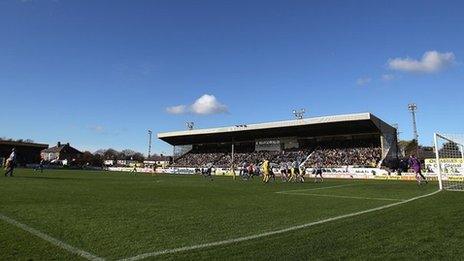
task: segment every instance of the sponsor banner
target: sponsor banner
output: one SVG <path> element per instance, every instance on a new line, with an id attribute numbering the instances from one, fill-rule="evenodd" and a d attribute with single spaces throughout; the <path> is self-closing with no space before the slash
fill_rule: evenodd
<path id="1" fill-rule="evenodd" d="M 152 168 L 142 168 L 136 167 L 138 168 L 130 167 L 108 167 L 107 170 L 110 171 L 128 172 L 146 173 L 155 173 L 155 170 Z"/>
<path id="2" fill-rule="evenodd" d="M 191 175 L 198 173 L 198 169 L 192 168 L 183 167 L 177 168 L 171 167 L 170 169 L 169 167 L 165 173 L 170 174 Z"/>
<path id="3" fill-rule="evenodd" d="M 415 181 L 416 179 L 415 174 L 413 173 L 406 173 L 408 174 L 403 174 L 400 176 L 396 175 L 384 176 L 386 175 L 379 176 L 375 176 L 375 179 L 384 180 L 396 180 L 411 181 Z M 436 176 L 432 176 L 426 175 L 428 181 L 436 181 L 438 180 Z"/>
<path id="4" fill-rule="evenodd" d="M 374 175 L 372 176 L 383 175 L 389 175 L 389 172 L 386 170 L 378 168 L 362 168 L 348 167 L 348 172 L 350 173 L 357 174 Z"/>
<path id="5" fill-rule="evenodd" d="M 389 180 L 406 180 L 411 181 L 416 179 L 414 173 L 402 173 L 402 175 L 396 175 L 396 173 L 389 173 L 385 170 L 377 168 L 366 168 L 346 167 L 344 168 L 323 168 L 323 174 L 324 178 L 345 179 L 366 179 Z M 164 174 L 187 175 L 201 174 L 201 169 L 197 168 L 179 167 L 164 168 L 160 167 L 154 170 L 149 168 L 137 168 L 137 172 L 146 173 L 159 173 Z M 212 168 L 212 175 L 221 176 L 233 176 L 233 174 L 229 168 Z M 129 172 L 133 171 L 133 168 L 127 167 L 111 167 L 107 170 L 116 171 L 124 171 Z M 464 176 L 450 176 L 447 180 L 458 181 L 464 181 Z M 430 173 L 425 174 L 428 180 L 437 180 L 436 174 Z M 305 174 L 309 176 L 313 176 L 312 172 L 312 168 L 306 168 Z M 277 176 L 280 176 L 280 169 L 272 169 Z M 240 171 L 238 168 L 235 172 L 236 176 L 238 176 Z"/>
<path id="6" fill-rule="evenodd" d="M 333 174 L 337 174 L 350 175 L 354 177 L 374 176 L 379 175 L 386 175 L 390 174 L 386 170 L 378 168 L 370 168 L 354 167 L 348 166 L 350 167 L 328 168 L 322 168 L 323 175 L 327 175 L 329 176 Z M 313 170 L 312 168 L 307 168 L 306 170 L 306 174 L 312 174 Z"/>
<path id="7" fill-rule="evenodd" d="M 363 175 L 358 174 L 354 174 L 348 173 L 344 172 L 346 173 L 323 173 L 323 177 L 325 178 L 344 179 L 373 179 L 374 177 L 375 176 L 362 174 Z M 312 174 L 311 175 L 312 177 Z"/>
<path id="8" fill-rule="evenodd" d="M 409 180 L 413 180 L 408 178 L 410 177 L 404 176 L 400 176 L 394 175 L 396 176 L 381 175 L 383 176 L 374 176 L 374 179 L 385 180 L 402 180 L 406 179 Z"/>
<path id="9" fill-rule="evenodd" d="M 213 168 L 212 174 L 215 175 L 229 176 L 233 176 L 233 175 L 232 171 L 228 168 L 217 168 L 215 169 Z M 235 174 L 238 175 L 239 173 L 237 170 Z"/>
<path id="10" fill-rule="evenodd" d="M 280 140 L 276 139 L 274 140 L 257 140 L 255 143 L 255 150 L 258 151 L 280 151 L 281 149 L 281 144 Z"/>
<path id="11" fill-rule="evenodd" d="M 460 177 L 464 176 L 464 160 L 461 158 L 441 158 L 440 161 L 441 171 L 441 175 L 442 173 L 444 180 L 448 176 L 455 176 Z M 438 171 L 438 165 L 436 159 L 425 159 L 425 164 L 426 172 L 429 173 L 437 173 Z"/>
<path id="12" fill-rule="evenodd" d="M 415 180 L 415 173 L 404 173 L 401 175 L 396 175 L 396 173 L 389 173 L 385 170 L 377 168 L 368 168 L 346 167 L 341 168 L 323 168 L 323 174 L 324 178 L 347 179 L 366 179 L 399 180 Z M 155 173 L 176 174 L 189 175 L 200 174 L 202 169 L 194 168 L 182 168 L 173 167 L 169 168 L 157 168 Z M 229 168 L 212 168 L 212 174 L 218 176 L 232 176 L 233 174 Z M 436 174 L 425 174 L 429 180 L 437 180 Z M 309 176 L 313 176 L 312 172 L 313 168 L 307 168 L 304 173 Z M 276 168 L 273 168 L 273 172 L 278 176 L 280 176 L 280 170 Z M 239 176 L 240 169 L 236 169 L 235 176 Z"/>
<path id="13" fill-rule="evenodd" d="M 172 167 L 168 168 L 157 168 L 156 171 L 157 173 L 174 174 L 188 175 L 201 174 L 201 169 L 199 168 L 178 167 L 177 167 Z M 232 176 L 234 174 L 229 170 L 231 169 L 221 168 L 212 168 L 212 175 Z"/>
<path id="14" fill-rule="evenodd" d="M 447 179 L 449 181 L 464 181 L 464 176 L 448 176 Z"/>

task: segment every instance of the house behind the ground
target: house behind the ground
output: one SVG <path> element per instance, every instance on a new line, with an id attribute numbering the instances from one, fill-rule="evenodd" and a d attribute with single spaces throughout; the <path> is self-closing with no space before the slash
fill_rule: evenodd
<path id="1" fill-rule="evenodd" d="M 78 150 L 74 148 L 68 143 L 63 144 L 59 141 L 56 146 L 46 149 L 42 150 L 41 153 L 41 157 L 46 161 L 53 162 L 53 163 L 57 162 L 61 162 L 63 165 L 67 165 L 70 162 L 76 161 L 78 159 L 84 154 Z"/>

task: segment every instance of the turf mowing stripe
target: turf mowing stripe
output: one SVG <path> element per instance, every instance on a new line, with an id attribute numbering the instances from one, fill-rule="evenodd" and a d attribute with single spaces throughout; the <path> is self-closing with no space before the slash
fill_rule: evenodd
<path id="1" fill-rule="evenodd" d="M 305 193 L 296 193 L 291 192 L 287 193 L 281 193 L 279 194 L 296 195 L 314 196 L 329 197 L 338 198 L 357 199 L 374 200 L 393 201 L 403 201 L 404 199 L 383 198 L 369 197 L 365 197 L 349 196 L 337 195 L 323 194 Z"/>
<path id="2" fill-rule="evenodd" d="M 356 184 L 346 184 L 342 185 L 328 186 L 323 187 L 313 188 L 306 189 L 290 190 L 274 192 L 277 193 L 288 193 L 294 191 L 308 191 L 321 190 L 333 188 L 344 187 L 358 185 Z"/>
<path id="3" fill-rule="evenodd" d="M 59 240 L 48 235 L 38 230 L 28 226 L 15 220 L 4 215 L 0 213 L 0 219 L 10 224 L 30 233 L 54 245 L 67 251 L 89 260 L 96 261 L 100 261 L 104 260 L 104 259 L 85 251 L 72 246 Z"/>
<path id="4" fill-rule="evenodd" d="M 352 217 L 385 209 L 400 205 L 414 201 L 423 198 L 436 194 L 441 191 L 437 189 L 437 191 L 398 202 L 374 208 L 366 210 L 343 215 L 338 216 L 305 224 L 300 225 L 291 227 L 284 229 L 267 232 L 259 234 L 226 240 L 196 245 L 164 250 L 141 254 L 136 256 L 118 260 L 121 261 L 134 261 L 144 259 L 150 257 L 154 257 L 166 254 L 172 254 L 187 251 L 217 246 L 241 242 L 264 237 L 279 234 L 313 226 L 330 222 L 346 218 Z"/>

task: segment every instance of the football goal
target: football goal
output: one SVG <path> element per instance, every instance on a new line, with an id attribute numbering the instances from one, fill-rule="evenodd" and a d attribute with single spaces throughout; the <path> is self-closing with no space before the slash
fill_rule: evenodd
<path id="1" fill-rule="evenodd" d="M 433 170 L 437 175 L 440 189 L 459 191 L 464 191 L 464 135 L 446 134 L 442 134 L 434 133 L 435 153 L 435 164 L 433 164 Z"/>

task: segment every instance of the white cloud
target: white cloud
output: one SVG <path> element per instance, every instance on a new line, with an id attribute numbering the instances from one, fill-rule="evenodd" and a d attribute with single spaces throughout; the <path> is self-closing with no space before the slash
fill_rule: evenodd
<path id="1" fill-rule="evenodd" d="M 370 83 L 373 80 L 369 77 L 360 77 L 362 78 L 358 78 L 356 82 L 357 85 L 360 86 L 364 86 Z"/>
<path id="2" fill-rule="evenodd" d="M 184 105 L 180 105 L 169 107 L 165 110 L 171 114 L 182 114 L 190 112 L 190 113 L 202 115 L 225 113 L 228 111 L 227 106 L 219 102 L 215 96 L 208 94 L 204 94 L 196 100 L 195 99 L 194 103 L 188 106 Z"/>
<path id="3" fill-rule="evenodd" d="M 219 102 L 214 95 L 204 94 L 204 95 L 197 99 L 190 107 L 191 112 L 197 114 L 215 114 L 227 112 L 227 107 Z"/>
<path id="4" fill-rule="evenodd" d="M 396 58 L 388 60 L 388 65 L 390 69 L 395 70 L 407 72 L 411 72 L 434 73 L 443 70 L 448 67 L 455 63 L 455 57 L 454 53 L 450 52 L 442 53 L 435 51 L 426 51 L 420 60 L 412 59 L 408 57 L 406 58 Z"/>
<path id="5" fill-rule="evenodd" d="M 395 76 L 392 74 L 383 74 L 381 77 L 382 80 L 385 81 L 390 81 L 395 79 Z"/>
<path id="6" fill-rule="evenodd" d="M 186 112 L 186 106 L 184 105 L 179 105 L 177 106 L 173 106 L 166 108 L 166 111 L 171 114 L 182 114 Z"/>

